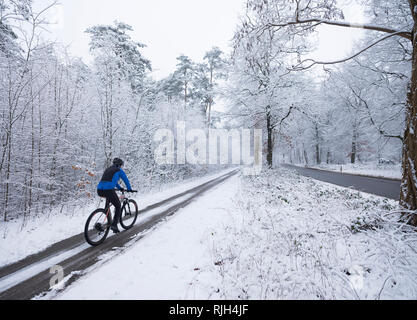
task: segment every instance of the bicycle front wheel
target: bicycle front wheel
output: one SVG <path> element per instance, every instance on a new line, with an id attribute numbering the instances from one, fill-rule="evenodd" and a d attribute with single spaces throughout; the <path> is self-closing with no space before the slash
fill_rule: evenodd
<path id="1" fill-rule="evenodd" d="M 91 214 L 87 220 L 85 227 L 84 234 L 86 241 L 92 246 L 98 246 L 104 242 L 109 232 L 110 228 L 110 221 L 111 217 L 108 216 L 107 212 L 103 209 L 97 209 Z"/>
<path id="2" fill-rule="evenodd" d="M 137 203 L 133 200 L 130 199 L 124 203 L 122 207 L 122 212 L 120 222 L 121 226 L 126 230 L 131 229 L 135 223 L 137 219 L 138 212 L 138 208 Z"/>

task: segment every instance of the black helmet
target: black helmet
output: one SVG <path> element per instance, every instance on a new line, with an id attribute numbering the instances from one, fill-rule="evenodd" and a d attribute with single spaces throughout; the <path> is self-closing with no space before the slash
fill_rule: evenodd
<path id="1" fill-rule="evenodd" d="M 116 158 L 113 160 L 113 164 L 116 166 L 120 167 L 124 165 L 124 164 L 123 160 L 119 159 L 120 158 Z"/>

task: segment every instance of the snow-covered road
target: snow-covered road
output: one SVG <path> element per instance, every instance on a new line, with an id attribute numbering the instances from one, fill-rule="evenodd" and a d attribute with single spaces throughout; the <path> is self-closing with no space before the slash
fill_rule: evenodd
<path id="1" fill-rule="evenodd" d="M 214 260 L 211 249 L 212 243 L 211 239 L 213 233 L 220 224 L 227 223 L 228 211 L 233 206 L 232 202 L 239 183 L 239 176 L 234 176 L 183 209 L 176 215 L 171 217 L 169 221 L 151 232 L 121 255 L 114 257 L 95 270 L 91 271 L 56 297 L 58 299 L 208 299 L 211 290 L 206 290 L 200 285 L 196 285 L 198 281 L 195 277 L 201 272 L 201 267 Z M 42 298 L 49 299 L 54 296 L 54 292 Z"/>
<path id="2" fill-rule="evenodd" d="M 318 180 L 341 186 L 351 188 L 365 192 L 396 200 L 399 200 L 401 181 L 387 178 L 358 175 L 347 173 L 342 173 L 333 171 L 329 171 L 313 168 L 307 168 L 285 164 L 284 167 L 294 170 L 303 175 Z"/>

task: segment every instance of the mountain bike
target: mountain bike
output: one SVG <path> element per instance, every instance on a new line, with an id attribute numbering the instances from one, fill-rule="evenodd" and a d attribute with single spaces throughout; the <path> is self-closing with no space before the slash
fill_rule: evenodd
<path id="1" fill-rule="evenodd" d="M 90 214 L 85 225 L 84 234 L 86 241 L 92 246 L 97 246 L 103 243 L 106 239 L 110 230 L 114 215 L 112 212 L 112 204 L 106 199 L 105 209 L 99 208 Z M 120 223 L 123 229 L 127 230 L 131 229 L 137 220 L 138 210 L 137 203 L 133 200 L 128 198 L 124 193 L 137 193 L 137 191 L 115 190 L 121 192 L 122 194 L 119 198 L 121 202 L 121 212 Z"/>

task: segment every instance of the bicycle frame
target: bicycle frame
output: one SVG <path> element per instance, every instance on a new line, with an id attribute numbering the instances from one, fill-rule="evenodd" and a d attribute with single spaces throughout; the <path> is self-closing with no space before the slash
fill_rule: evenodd
<path id="1" fill-rule="evenodd" d="M 108 222 L 109 220 L 109 224 L 112 224 L 113 220 L 113 217 L 111 213 L 111 209 L 112 205 L 108 199 L 106 198 L 105 208 L 104 209 L 106 213 L 106 218 Z M 125 192 L 123 191 L 121 191 L 123 196 L 118 198 L 121 200 L 121 206 L 122 208 L 124 204 L 129 201 L 129 198 L 125 196 Z M 120 191 L 121 190 L 114 190 L 116 191 Z M 110 215 L 110 220 L 109 218 Z"/>
<path id="2" fill-rule="evenodd" d="M 106 197 L 106 202 L 104 211 L 105 209 L 106 212 L 106 218 L 110 226 L 112 224 L 113 220 L 112 213 L 111 215 L 111 210 L 110 210 L 112 205 L 108 199 Z M 110 215 L 110 220 L 109 218 Z"/>

